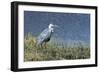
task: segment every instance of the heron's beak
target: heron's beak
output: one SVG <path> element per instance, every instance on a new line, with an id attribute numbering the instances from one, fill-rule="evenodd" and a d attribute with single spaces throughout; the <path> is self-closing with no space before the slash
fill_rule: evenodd
<path id="1" fill-rule="evenodd" d="M 54 25 L 54 27 L 60 27 L 58 25 Z"/>

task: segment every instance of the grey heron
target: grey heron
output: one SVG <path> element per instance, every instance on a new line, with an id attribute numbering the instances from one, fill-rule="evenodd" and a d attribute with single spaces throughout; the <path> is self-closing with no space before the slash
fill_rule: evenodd
<path id="1" fill-rule="evenodd" d="M 48 42 L 49 42 L 51 38 L 53 33 L 54 33 L 54 27 L 59 27 L 57 25 L 49 24 L 48 28 L 44 29 L 42 33 L 37 37 L 37 44 L 42 46 L 43 43 L 47 44 L 45 43 Z"/>

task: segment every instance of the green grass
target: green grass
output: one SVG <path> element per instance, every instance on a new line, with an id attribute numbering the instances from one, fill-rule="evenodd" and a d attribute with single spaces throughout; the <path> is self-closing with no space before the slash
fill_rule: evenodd
<path id="1" fill-rule="evenodd" d="M 76 48 L 61 47 L 63 48 L 58 47 L 58 45 L 49 43 L 47 44 L 45 45 L 47 46 L 41 46 L 43 47 L 37 46 L 36 42 L 36 38 L 31 35 L 33 34 L 29 33 L 29 34 L 25 36 L 24 41 L 24 60 L 25 62 L 30 61 L 43 61 L 58 60 L 65 60 L 66 58 L 66 60 L 81 59 L 86 59 L 90 58 L 90 48 L 82 47 L 84 46 L 80 45 Z"/>

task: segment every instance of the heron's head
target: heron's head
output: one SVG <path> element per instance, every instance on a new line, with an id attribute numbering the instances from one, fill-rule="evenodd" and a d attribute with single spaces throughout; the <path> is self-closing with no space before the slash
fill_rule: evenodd
<path id="1" fill-rule="evenodd" d="M 58 27 L 57 25 L 49 24 L 49 28 L 53 28 Z"/>
<path id="2" fill-rule="evenodd" d="M 55 27 L 59 27 L 57 25 L 49 24 L 49 28 L 51 32 L 52 31 L 53 32 Z"/>

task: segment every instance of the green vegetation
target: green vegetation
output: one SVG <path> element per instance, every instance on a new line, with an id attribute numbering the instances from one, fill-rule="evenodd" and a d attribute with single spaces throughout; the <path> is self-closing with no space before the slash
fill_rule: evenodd
<path id="1" fill-rule="evenodd" d="M 77 59 L 86 59 L 90 58 L 90 48 L 85 48 L 81 45 L 76 48 L 69 48 L 65 47 L 61 48 L 54 44 L 49 43 L 45 45 L 44 44 L 41 48 L 41 46 L 37 46 L 36 42 L 36 38 L 31 35 L 33 34 L 30 33 L 24 37 L 24 60 L 25 62 L 30 61 L 44 61 L 48 60 L 46 61 L 53 60 L 64 60 L 64 59 L 68 60 Z"/>

